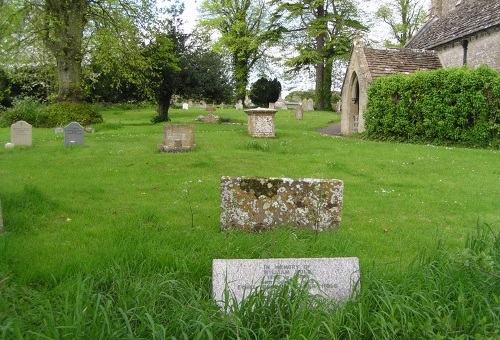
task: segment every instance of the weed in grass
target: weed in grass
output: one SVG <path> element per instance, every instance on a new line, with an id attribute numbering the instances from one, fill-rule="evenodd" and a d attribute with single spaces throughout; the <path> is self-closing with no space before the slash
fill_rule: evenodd
<path id="1" fill-rule="evenodd" d="M 248 142 L 244 142 L 242 145 L 242 148 L 245 149 L 263 152 L 269 152 L 270 150 L 270 143 L 266 141 L 262 142 L 254 140 L 252 140 Z"/>

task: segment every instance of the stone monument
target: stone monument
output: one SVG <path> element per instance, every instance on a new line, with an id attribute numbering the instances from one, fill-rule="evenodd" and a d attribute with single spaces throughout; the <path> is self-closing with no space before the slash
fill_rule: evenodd
<path id="1" fill-rule="evenodd" d="M 275 227 L 286 226 L 301 228 L 307 228 L 318 231 L 333 230 L 340 226 L 343 200 L 343 181 L 335 179 L 300 179 L 249 177 L 233 177 L 221 176 L 221 205 L 220 222 L 222 230 L 237 229 L 247 231 L 265 231 Z"/>
<path id="2" fill-rule="evenodd" d="M 31 125 L 25 121 L 18 121 L 11 125 L 11 143 L 17 146 L 19 145 L 24 146 L 32 146 L 32 125 Z"/>
<path id="3" fill-rule="evenodd" d="M 309 289 L 309 294 L 331 299 L 338 302 L 345 302 L 356 294 L 359 290 L 360 271 L 358 258 L 352 257 L 345 258 L 291 258 L 269 259 L 214 259 L 212 266 L 212 280 L 213 296 L 217 304 L 222 308 L 231 308 L 234 302 L 239 304 L 245 298 L 261 289 L 268 289 L 282 284 L 286 280 L 298 275 L 301 284 L 306 284 Z M 226 305 L 225 298 L 228 294 L 229 298 Z"/>
<path id="4" fill-rule="evenodd" d="M 275 138 L 275 113 L 278 112 L 274 109 L 260 108 L 253 109 L 245 110 L 245 112 L 248 116 L 248 132 L 252 137 L 265 138 Z"/>
<path id="5" fill-rule="evenodd" d="M 163 144 L 158 144 L 158 150 L 162 152 L 181 152 L 188 151 L 192 150 L 195 146 L 195 128 L 193 124 L 165 124 L 163 130 Z"/>
<path id="6" fill-rule="evenodd" d="M 66 146 L 77 145 L 83 145 L 84 143 L 84 136 L 85 130 L 83 126 L 82 126 L 77 122 L 72 122 L 65 127 L 64 128 L 64 143 Z"/>

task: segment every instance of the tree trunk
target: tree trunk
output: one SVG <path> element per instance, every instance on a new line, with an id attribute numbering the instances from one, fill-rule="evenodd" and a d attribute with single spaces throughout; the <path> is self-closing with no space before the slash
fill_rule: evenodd
<path id="1" fill-rule="evenodd" d="M 316 109 L 320 110 L 324 110 L 324 97 L 323 93 L 324 91 L 324 79 L 325 65 L 323 56 L 324 52 L 325 40 L 325 33 L 321 31 L 316 37 L 316 49 L 318 60 L 315 68 L 316 72 Z M 322 5 L 316 8 L 316 18 L 321 18 L 325 16 L 325 11 Z"/>
<path id="2" fill-rule="evenodd" d="M 248 84 L 249 70 L 248 64 L 248 60 L 238 55 L 241 53 L 235 52 L 233 56 L 234 70 L 234 74 L 236 86 L 236 94 L 237 100 L 242 100 L 243 104 L 246 96 L 246 89 Z"/>
<path id="3" fill-rule="evenodd" d="M 323 93 L 323 105 L 324 105 L 323 109 L 328 111 L 333 110 L 332 105 L 331 99 L 332 95 L 331 91 L 332 83 L 332 78 L 333 64 L 334 58 L 328 58 L 326 61 L 325 69 L 324 70 Z"/>
<path id="4" fill-rule="evenodd" d="M 81 65 L 83 57 L 83 48 L 82 43 L 84 27 L 86 23 L 85 14 L 88 4 L 87 0 L 47 0 L 45 4 L 45 15 L 44 22 L 45 26 L 44 41 L 49 50 L 53 53 L 56 61 L 59 79 L 58 101 L 80 101 L 82 98 L 81 83 Z"/>
<path id="5" fill-rule="evenodd" d="M 159 101 L 158 104 L 157 112 L 157 116 L 155 120 L 155 122 L 163 122 L 170 121 L 168 114 L 170 103 L 170 98 L 168 101 L 162 102 L 164 101 Z"/>

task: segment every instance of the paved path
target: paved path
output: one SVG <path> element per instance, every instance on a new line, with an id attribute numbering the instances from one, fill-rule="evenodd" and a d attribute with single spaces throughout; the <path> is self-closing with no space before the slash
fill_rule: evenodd
<path id="1" fill-rule="evenodd" d="M 341 136 L 341 123 L 339 123 L 323 128 L 316 131 L 323 134 L 327 134 L 337 136 Z"/>

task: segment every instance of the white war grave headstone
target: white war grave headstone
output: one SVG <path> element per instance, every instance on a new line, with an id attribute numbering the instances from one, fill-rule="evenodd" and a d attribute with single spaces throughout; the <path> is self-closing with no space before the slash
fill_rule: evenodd
<path id="1" fill-rule="evenodd" d="M 266 289 L 277 286 L 297 275 L 300 284 L 307 284 L 310 295 L 318 295 L 323 298 L 327 298 L 337 302 L 345 302 L 356 294 L 359 290 L 360 271 L 359 266 L 359 259 L 355 257 L 348 257 L 344 258 L 288 258 L 266 259 L 214 259 L 212 266 L 212 284 L 214 301 L 222 308 L 231 308 L 234 302 L 239 303 L 251 294 L 261 289 Z M 224 296 L 230 297 L 227 301 Z"/>
<path id="2" fill-rule="evenodd" d="M 64 127 L 64 143 L 66 146 L 77 145 L 83 145 L 84 143 L 84 138 L 85 130 L 83 126 L 82 126 L 77 122 L 71 122 L 71 123 Z"/>
<path id="3" fill-rule="evenodd" d="M 32 125 L 31 125 L 25 121 L 18 121 L 11 125 L 11 143 L 16 146 L 20 145 L 25 146 L 32 146 Z"/>
<path id="4" fill-rule="evenodd" d="M 183 103 L 182 106 L 183 111 L 184 110 L 188 110 L 189 108 L 189 104 L 187 103 Z"/>

